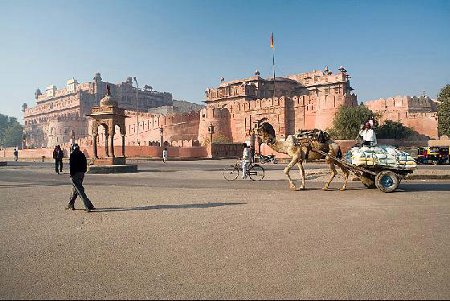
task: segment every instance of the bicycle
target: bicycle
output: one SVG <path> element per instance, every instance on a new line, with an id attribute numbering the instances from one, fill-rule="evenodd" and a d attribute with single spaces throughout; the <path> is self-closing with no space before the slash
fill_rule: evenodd
<path id="1" fill-rule="evenodd" d="M 228 181 L 232 181 L 236 180 L 239 176 L 240 173 L 243 172 L 242 167 L 241 161 L 239 159 L 234 165 L 230 165 L 224 168 L 223 173 L 223 177 Z M 265 175 L 265 171 L 263 167 L 257 164 L 252 163 L 248 163 L 248 166 L 246 174 L 252 181 L 259 181 L 263 179 Z"/>

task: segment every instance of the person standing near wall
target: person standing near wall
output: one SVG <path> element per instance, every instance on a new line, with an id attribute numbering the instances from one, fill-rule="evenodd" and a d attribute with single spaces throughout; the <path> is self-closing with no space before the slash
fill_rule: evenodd
<path id="1" fill-rule="evenodd" d="M 17 161 L 18 161 L 18 152 L 17 148 L 14 148 L 14 154 L 13 152 L 14 156 L 14 160 Z"/>
<path id="2" fill-rule="evenodd" d="M 242 179 L 246 179 L 247 177 L 247 169 L 250 162 L 250 156 L 251 156 L 249 147 L 248 146 L 246 143 L 243 143 L 243 147 L 244 147 L 243 151 L 242 162 L 242 166 L 243 174 Z"/>
<path id="3" fill-rule="evenodd" d="M 167 147 L 165 147 L 162 153 L 162 158 L 164 163 L 166 163 L 168 156 L 168 152 Z"/>
<path id="4" fill-rule="evenodd" d="M 57 145 L 54 150 L 53 153 L 53 157 L 55 161 L 55 172 L 59 174 L 62 173 L 63 165 L 63 159 L 64 155 L 63 151 L 60 146 L 61 145 Z"/>
<path id="5" fill-rule="evenodd" d="M 86 157 L 80 150 L 78 144 L 73 144 L 73 150 L 70 156 L 70 174 L 71 180 L 73 187 L 72 193 L 68 204 L 65 209 L 75 210 L 75 201 L 78 196 L 81 198 L 84 204 L 86 212 L 90 212 L 96 208 L 94 206 L 85 193 L 83 185 L 84 176 L 87 169 L 87 161 Z"/>

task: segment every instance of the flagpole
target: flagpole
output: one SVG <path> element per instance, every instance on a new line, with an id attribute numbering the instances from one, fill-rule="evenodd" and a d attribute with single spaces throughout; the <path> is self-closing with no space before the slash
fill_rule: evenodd
<path id="1" fill-rule="evenodd" d="M 273 31 L 271 34 L 271 45 L 270 45 L 273 51 L 272 63 L 273 65 L 273 100 L 275 97 L 275 65 L 275 49 L 274 44 Z"/>
<path id="2" fill-rule="evenodd" d="M 274 48 L 275 50 L 274 46 L 272 49 L 273 49 L 273 83 L 274 87 L 273 92 L 273 98 L 275 98 L 275 62 L 274 55 L 275 51 Z"/>

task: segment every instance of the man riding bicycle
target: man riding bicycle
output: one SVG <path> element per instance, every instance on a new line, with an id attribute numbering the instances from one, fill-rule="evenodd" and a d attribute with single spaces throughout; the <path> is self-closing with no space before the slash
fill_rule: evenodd
<path id="1" fill-rule="evenodd" d="M 249 146 L 245 143 L 243 143 L 243 147 L 244 147 L 243 151 L 242 162 L 242 168 L 243 172 L 242 179 L 246 179 L 247 177 L 247 170 L 249 166 L 250 162 L 250 150 Z"/>

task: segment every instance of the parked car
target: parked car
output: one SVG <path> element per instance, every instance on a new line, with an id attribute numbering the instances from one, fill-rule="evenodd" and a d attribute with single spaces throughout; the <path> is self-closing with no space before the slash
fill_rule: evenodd
<path id="1" fill-rule="evenodd" d="M 418 149 L 418 153 L 416 161 L 420 164 L 435 164 L 433 165 L 442 164 L 449 164 L 449 148 L 447 147 L 419 147 Z"/>

